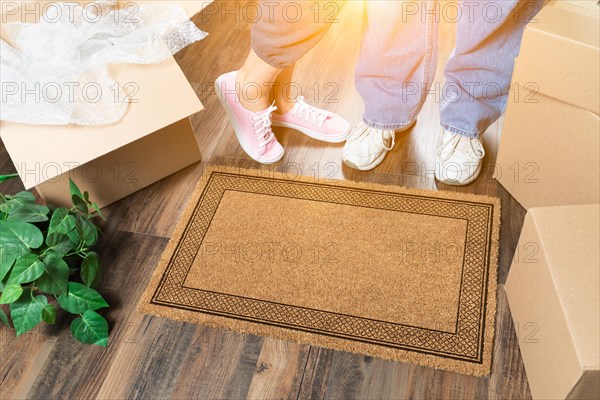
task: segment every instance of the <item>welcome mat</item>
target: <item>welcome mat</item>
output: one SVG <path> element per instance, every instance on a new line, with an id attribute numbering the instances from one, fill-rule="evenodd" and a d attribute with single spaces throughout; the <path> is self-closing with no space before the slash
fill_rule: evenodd
<path id="1" fill-rule="evenodd" d="M 140 303 L 140 311 L 158 316 L 231 329 L 239 332 L 263 335 L 480 376 L 488 374 L 491 366 L 496 300 L 496 282 L 500 213 L 500 202 L 496 198 L 466 194 L 428 191 L 342 181 L 322 181 L 256 170 L 212 169 L 205 173 L 166 250 Z"/>

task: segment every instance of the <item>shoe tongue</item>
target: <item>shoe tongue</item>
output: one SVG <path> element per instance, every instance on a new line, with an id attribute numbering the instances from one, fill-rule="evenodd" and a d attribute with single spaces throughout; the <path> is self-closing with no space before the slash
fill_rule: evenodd
<path id="1" fill-rule="evenodd" d="M 317 117 L 324 116 L 324 122 L 329 118 L 331 114 L 326 111 L 310 105 L 303 100 L 303 97 L 299 97 L 295 103 L 295 107 L 302 109 L 302 113 L 308 115 L 312 117 Z"/>
<path id="2" fill-rule="evenodd" d="M 273 103 L 272 105 L 263 110 L 258 112 L 261 116 L 269 115 L 273 113 L 277 108 Z"/>
<path id="3" fill-rule="evenodd" d="M 471 138 L 459 135 L 457 137 L 458 142 L 453 152 L 458 154 L 462 157 L 469 159 L 473 157 L 483 157 L 484 151 L 483 153 L 481 144 L 477 138 Z"/>
<path id="4" fill-rule="evenodd" d="M 457 147 L 457 150 L 464 152 L 470 151 L 472 150 L 471 141 L 473 139 L 463 136 L 459 136 Z"/>

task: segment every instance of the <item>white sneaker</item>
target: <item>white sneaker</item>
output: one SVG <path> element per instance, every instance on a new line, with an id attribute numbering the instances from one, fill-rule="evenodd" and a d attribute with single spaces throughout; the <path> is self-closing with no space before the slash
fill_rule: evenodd
<path id="1" fill-rule="evenodd" d="M 485 155 L 485 151 L 481 142 L 478 138 L 470 138 L 444 130 L 443 133 L 441 143 L 435 154 L 436 160 L 435 176 L 437 180 L 449 185 L 466 185 L 476 180 L 480 173 L 481 169 L 481 161 Z"/>
<path id="2" fill-rule="evenodd" d="M 371 127 L 362 122 L 350 133 L 343 150 L 343 162 L 348 166 L 355 169 L 363 171 L 371 170 L 380 164 L 384 159 L 388 151 L 392 150 L 395 144 L 395 132 L 392 130 L 383 130 Z"/>

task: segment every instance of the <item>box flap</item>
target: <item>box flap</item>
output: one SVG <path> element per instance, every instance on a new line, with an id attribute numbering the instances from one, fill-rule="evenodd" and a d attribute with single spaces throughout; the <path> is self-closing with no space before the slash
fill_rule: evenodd
<path id="1" fill-rule="evenodd" d="M 600 365 L 600 254 L 599 246 L 600 234 L 600 204 L 591 205 L 533 208 L 529 210 L 534 220 L 563 310 L 570 329 L 579 360 L 585 369 L 598 369 Z"/>
<path id="2" fill-rule="evenodd" d="M 546 5 L 528 26 L 527 29 L 533 29 L 543 31 L 579 43 L 598 49 L 600 44 L 600 38 L 598 33 L 600 29 L 598 25 L 600 21 L 600 7 L 595 0 L 566 1 L 562 0 L 555 0 Z"/>
<path id="3" fill-rule="evenodd" d="M 596 12 L 591 12 L 587 7 L 579 6 L 580 2 L 588 5 L 589 1 L 566 2 L 561 0 L 550 4 L 543 9 L 528 26 L 524 35 L 520 52 L 516 62 L 513 78 L 513 82 L 522 86 L 533 87 L 535 91 L 595 113 L 600 113 L 600 77 L 598 73 L 600 66 L 600 21 L 598 17 L 600 9 L 595 3 L 591 6 L 596 8 Z"/>
<path id="4" fill-rule="evenodd" d="M 40 183 L 52 179 L 73 168 L 91 161 L 116 149 L 128 144 L 201 110 L 202 104 L 173 57 L 159 64 L 143 65 L 122 64 L 110 66 L 110 75 L 120 86 L 132 82 L 137 93 L 131 97 L 139 101 L 129 104 L 128 112 L 118 124 L 100 126 L 40 126 L 0 121 L 0 135 L 27 190 Z"/>

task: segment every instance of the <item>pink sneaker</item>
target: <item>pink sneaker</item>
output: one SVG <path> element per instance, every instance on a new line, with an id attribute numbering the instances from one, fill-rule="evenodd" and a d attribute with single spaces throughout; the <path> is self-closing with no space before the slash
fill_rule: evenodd
<path id="1" fill-rule="evenodd" d="M 273 105 L 262 111 L 256 113 L 244 108 L 241 104 L 236 92 L 236 79 L 237 70 L 220 76 L 215 83 L 216 91 L 234 129 L 237 138 L 243 150 L 253 159 L 258 162 L 265 164 L 272 164 L 277 162 L 283 158 L 284 153 L 284 149 L 278 142 L 271 129 L 271 115 L 276 108 Z"/>
<path id="2" fill-rule="evenodd" d="M 337 143 L 345 141 L 350 131 L 350 125 L 345 119 L 338 115 L 310 105 L 304 102 L 303 96 L 300 96 L 296 101 L 292 110 L 286 113 L 281 115 L 274 113 L 272 117 L 273 126 L 290 128 L 295 129 L 314 139 L 326 142 Z"/>

